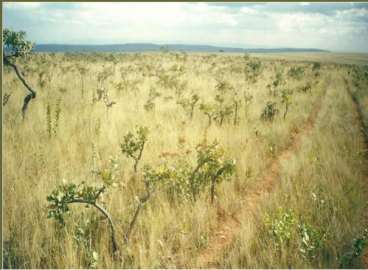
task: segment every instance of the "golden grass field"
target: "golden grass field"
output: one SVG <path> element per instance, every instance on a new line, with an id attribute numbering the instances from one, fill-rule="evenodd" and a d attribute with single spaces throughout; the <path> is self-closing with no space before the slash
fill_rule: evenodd
<path id="1" fill-rule="evenodd" d="M 368 159 L 364 130 L 368 125 L 368 82 L 367 55 L 361 58 L 337 55 L 322 57 L 278 56 L 215 54 L 189 54 L 168 52 L 137 54 L 34 54 L 18 63 L 26 79 L 37 90 L 37 98 L 31 101 L 26 116 L 22 121 L 21 108 L 26 91 L 12 70 L 4 67 L 3 80 L 3 95 L 11 94 L 3 109 L 3 255 L 5 268 L 195 268 L 199 267 L 242 268 L 314 268 L 365 267 L 367 237 L 363 231 L 368 229 Z M 183 159 L 194 166 L 196 159 L 196 146 L 215 141 L 223 148 L 224 157 L 235 160 L 235 171 L 228 179 L 216 184 L 215 199 L 211 204 L 209 186 L 204 187 L 195 201 L 167 189 L 168 184 L 159 185 L 140 211 L 128 242 L 123 240 L 138 204 L 137 197 L 144 193 L 144 165 L 162 169 L 162 164 L 174 164 Z M 115 225 L 118 253 L 112 254 L 108 223 L 96 209 L 78 204 L 71 205 L 63 226 L 47 216 L 50 209 L 46 197 L 59 186 L 83 181 L 88 185 L 106 185 L 107 189 L 98 200 L 110 213 Z M 120 145 L 128 132 L 133 131 L 138 126 L 148 127 L 149 132 L 136 173 L 133 169 L 133 161 L 122 153 Z M 200 108 L 202 104 L 221 104 L 230 108 L 220 125 L 217 117 L 208 127 L 208 118 Z M 261 116 L 267 102 L 274 102 L 278 111 L 272 120 L 263 120 Z M 178 101 L 189 100 L 196 94 L 200 99 L 194 106 L 192 119 Z M 283 95 L 285 89 L 292 91 L 286 98 L 289 105 L 286 116 Z M 98 90 L 104 88 L 105 98 L 98 99 Z M 235 101 L 237 101 L 237 117 L 235 121 Z M 109 184 L 103 174 L 94 171 L 106 172 Z M 117 104 L 105 106 L 113 100 Z"/>

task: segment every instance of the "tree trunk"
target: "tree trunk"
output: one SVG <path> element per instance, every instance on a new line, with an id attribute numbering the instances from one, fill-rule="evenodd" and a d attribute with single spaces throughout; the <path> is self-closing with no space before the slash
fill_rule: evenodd
<path id="1" fill-rule="evenodd" d="M 111 236 L 112 247 L 113 255 L 117 255 L 116 254 L 118 250 L 118 247 L 115 236 L 115 229 L 114 224 L 110 215 L 103 207 L 98 204 L 99 203 L 89 201 L 82 199 L 76 199 L 69 202 L 70 203 L 77 203 L 88 204 L 93 206 L 97 209 L 106 217 L 108 221 L 110 226 L 111 232 L 110 236 Z"/>
<path id="2" fill-rule="evenodd" d="M 212 177 L 211 182 L 211 203 L 212 205 L 214 200 L 215 186 L 216 178 L 214 177 Z"/>
<path id="3" fill-rule="evenodd" d="M 238 119 L 237 120 L 238 116 L 238 104 L 239 103 L 235 102 L 235 106 L 234 119 L 234 125 L 237 125 Z"/>
<path id="4" fill-rule="evenodd" d="M 286 104 L 285 110 L 283 118 L 285 119 L 288 111 L 288 105 Z"/>
<path id="5" fill-rule="evenodd" d="M 13 68 L 17 76 L 22 83 L 27 89 L 30 93 L 31 94 L 26 95 L 26 97 L 24 99 L 24 103 L 22 107 L 22 115 L 23 119 L 25 118 L 25 114 L 28 106 L 28 104 L 31 100 L 32 99 L 36 98 L 36 91 L 33 90 L 27 83 L 19 71 L 17 66 L 15 64 L 11 63 L 8 57 L 3 57 L 4 64 L 9 66 Z"/>
<path id="6" fill-rule="evenodd" d="M 150 193 L 148 191 L 147 195 L 139 200 L 139 203 L 136 209 L 132 219 L 129 225 L 129 227 L 125 235 L 125 239 L 124 240 L 126 245 L 128 243 L 130 235 L 134 227 L 139 214 L 144 204 L 148 201 L 150 197 Z"/>

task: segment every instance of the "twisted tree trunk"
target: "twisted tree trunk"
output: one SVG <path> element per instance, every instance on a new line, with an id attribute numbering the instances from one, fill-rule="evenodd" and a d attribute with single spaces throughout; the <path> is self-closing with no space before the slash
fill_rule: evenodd
<path id="1" fill-rule="evenodd" d="M 36 91 L 31 88 L 25 80 L 21 73 L 20 72 L 16 64 L 12 63 L 10 60 L 10 56 L 4 56 L 3 58 L 4 64 L 13 68 L 17 76 L 22 83 L 27 89 L 30 93 L 24 98 L 24 102 L 22 108 L 22 113 L 23 119 L 25 118 L 25 114 L 29 103 L 31 100 L 32 99 L 36 98 Z"/>

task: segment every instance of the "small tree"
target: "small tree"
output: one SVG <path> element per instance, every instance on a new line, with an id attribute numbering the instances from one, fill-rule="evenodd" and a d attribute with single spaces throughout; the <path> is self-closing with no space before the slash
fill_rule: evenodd
<path id="1" fill-rule="evenodd" d="M 300 92 L 305 93 L 309 93 L 310 95 L 312 88 L 312 87 L 310 83 L 308 82 L 306 85 L 302 86 L 299 88 Z"/>
<path id="2" fill-rule="evenodd" d="M 234 118 L 233 122 L 234 126 L 238 124 L 239 122 L 238 110 L 242 103 L 242 99 L 236 94 L 235 93 L 232 99 L 234 110 Z"/>
<path id="3" fill-rule="evenodd" d="M 4 65 L 13 68 L 17 76 L 22 83 L 27 89 L 30 93 L 25 97 L 22 109 L 22 115 L 24 119 L 26 111 L 27 110 L 28 104 L 32 99 L 36 98 L 36 91 L 30 87 L 28 83 L 25 80 L 18 68 L 15 62 L 17 58 L 22 58 L 26 56 L 30 53 L 33 48 L 34 44 L 31 42 L 26 40 L 25 37 L 26 33 L 23 31 L 15 32 L 5 28 L 3 32 L 3 59 Z"/>
<path id="4" fill-rule="evenodd" d="M 125 234 L 124 240 L 127 245 L 131 233 L 132 232 L 138 218 L 140 212 L 144 205 L 146 204 L 157 187 L 168 179 L 169 179 L 170 175 L 167 170 L 163 170 L 161 169 L 155 170 L 149 166 L 145 166 L 143 170 L 144 183 L 146 189 L 145 194 L 137 198 L 138 204 L 135 210 L 132 218 L 129 224 L 129 226 Z"/>
<path id="5" fill-rule="evenodd" d="M 53 218 L 60 223 L 58 224 L 65 225 L 64 216 L 70 212 L 69 204 L 86 204 L 92 206 L 99 211 L 102 215 L 106 217 L 109 223 L 110 227 L 110 232 L 112 247 L 113 255 L 118 251 L 118 247 L 115 236 L 115 229 L 114 224 L 110 215 L 105 208 L 100 205 L 97 201 L 102 193 L 105 192 L 106 186 L 98 187 L 88 185 L 83 182 L 79 185 L 73 184 L 66 184 L 60 185 L 46 198 L 49 203 L 48 212 L 48 218 Z"/>
<path id="6" fill-rule="evenodd" d="M 273 121 L 274 119 L 274 118 L 279 111 L 277 107 L 275 106 L 278 105 L 274 102 L 269 101 L 266 105 L 262 112 L 261 117 L 262 120 L 267 121 Z"/>
<path id="7" fill-rule="evenodd" d="M 201 192 L 209 186 L 210 186 L 210 191 L 211 203 L 214 201 L 215 185 L 224 179 L 226 179 L 234 173 L 235 169 L 235 161 L 231 159 L 225 159 L 224 154 L 224 150 L 219 145 L 217 141 L 215 141 L 211 144 L 202 143 L 196 146 L 197 155 L 196 166 L 191 166 L 188 161 L 182 160 L 175 166 L 170 167 L 166 166 L 162 170 L 170 181 L 168 181 L 169 189 L 172 190 L 178 194 L 196 201 Z"/>
<path id="8" fill-rule="evenodd" d="M 244 102 L 245 116 L 247 116 L 249 106 L 253 99 L 253 96 L 249 93 L 246 91 L 244 91 L 243 94 Z"/>
<path id="9" fill-rule="evenodd" d="M 144 105 L 145 110 L 148 111 L 153 110 L 155 108 L 155 104 L 154 101 L 161 96 L 161 93 L 157 91 L 156 90 L 155 88 L 151 88 L 149 92 L 149 96 L 147 101 Z"/>
<path id="10" fill-rule="evenodd" d="M 135 134 L 131 132 L 128 132 L 124 137 L 124 141 L 121 145 L 121 149 L 122 153 L 131 158 L 134 160 L 134 172 L 138 172 L 137 171 L 138 164 L 142 156 L 143 151 L 146 141 L 147 141 L 148 129 L 147 127 L 137 127 L 135 131 Z"/>
<path id="11" fill-rule="evenodd" d="M 256 82 L 256 80 L 261 73 L 262 69 L 262 65 L 260 60 L 258 59 L 253 59 L 251 60 L 246 62 L 245 72 L 246 78 L 250 79 L 251 84 Z"/>
<path id="12" fill-rule="evenodd" d="M 299 66 L 300 67 L 293 67 L 288 71 L 288 75 L 293 78 L 297 80 L 301 80 L 303 78 L 304 74 L 304 68 Z"/>
<path id="13" fill-rule="evenodd" d="M 321 66 L 322 65 L 318 62 L 314 62 L 312 66 L 312 70 L 315 71 L 316 71 L 320 70 Z"/>
<path id="14" fill-rule="evenodd" d="M 193 118 L 194 110 L 195 106 L 199 100 L 199 96 L 197 94 L 193 94 L 191 97 L 192 98 L 184 98 L 178 101 L 177 104 L 181 105 L 185 111 L 185 112 L 189 114 L 190 120 L 194 119 Z"/>
<path id="15" fill-rule="evenodd" d="M 283 89 L 281 95 L 281 103 L 285 105 L 285 109 L 283 117 L 285 119 L 288 112 L 289 107 L 292 103 L 292 91 L 287 89 Z"/>
<path id="16" fill-rule="evenodd" d="M 233 105 L 224 105 L 220 104 L 222 105 L 217 106 L 216 115 L 215 113 L 214 120 L 221 126 L 222 126 L 224 119 L 231 116 L 233 113 Z"/>
<path id="17" fill-rule="evenodd" d="M 215 189 L 215 185 L 219 183 L 222 180 L 226 179 L 234 173 L 235 169 L 235 160 L 229 159 L 224 159 L 224 150 L 219 145 L 217 141 L 215 141 L 209 145 L 205 144 L 201 144 L 197 146 L 197 166 L 192 175 L 201 178 L 203 183 L 209 183 L 210 187 L 210 192 L 211 204 L 214 200 Z"/>
<path id="18" fill-rule="evenodd" d="M 212 119 L 215 117 L 216 113 L 216 109 L 214 105 L 212 104 L 206 103 L 202 103 L 199 108 L 208 118 L 208 127 L 210 127 L 212 122 Z"/>
<path id="19" fill-rule="evenodd" d="M 88 71 L 88 68 L 85 67 L 81 65 L 79 65 L 78 64 L 77 69 L 80 75 L 81 79 L 81 92 L 83 98 L 84 95 L 84 78 Z"/>

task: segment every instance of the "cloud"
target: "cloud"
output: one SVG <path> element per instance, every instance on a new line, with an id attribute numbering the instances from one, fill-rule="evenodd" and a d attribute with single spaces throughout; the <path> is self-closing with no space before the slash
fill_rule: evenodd
<path id="1" fill-rule="evenodd" d="M 41 5 L 41 3 L 33 2 L 28 2 L 30 3 L 24 2 L 8 2 L 4 4 L 7 9 L 24 10 L 35 9 L 40 7 Z"/>
<path id="2" fill-rule="evenodd" d="M 73 44 L 90 43 L 97 44 L 139 42 L 201 44 L 250 47 L 302 47 L 319 48 L 333 50 L 364 51 L 368 52 L 367 44 L 368 14 L 368 4 L 362 3 L 203 3 L 170 2 L 166 3 L 139 3 L 119 2 L 105 3 L 101 2 L 81 3 L 4 3 L 4 26 L 19 30 L 25 30 L 31 40 L 40 43 L 69 43 Z"/>

